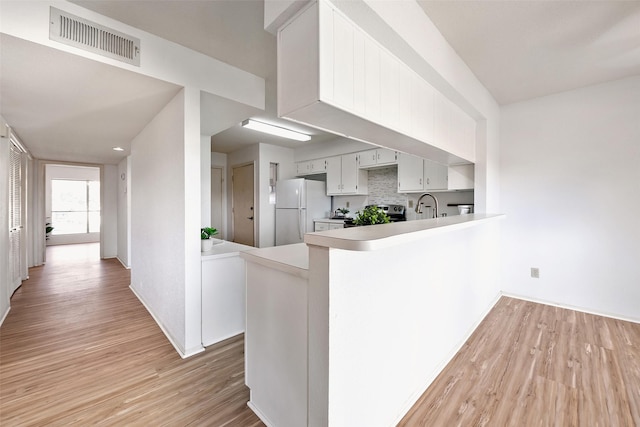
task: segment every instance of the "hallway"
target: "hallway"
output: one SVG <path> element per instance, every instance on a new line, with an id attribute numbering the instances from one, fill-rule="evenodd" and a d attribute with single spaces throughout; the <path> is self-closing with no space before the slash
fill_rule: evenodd
<path id="1" fill-rule="evenodd" d="M 100 260 L 98 244 L 53 246 L 47 248 L 47 265 L 30 269 L 30 276 L 11 298 L 11 309 L 0 330 L 0 422 L 1 426 L 110 424 L 119 425 L 163 425 L 258 426 L 263 425 L 246 405 L 249 395 L 244 383 L 244 345 L 242 336 L 230 339 L 188 359 L 181 359 L 149 314 L 129 288 L 130 274 L 116 259 Z"/>

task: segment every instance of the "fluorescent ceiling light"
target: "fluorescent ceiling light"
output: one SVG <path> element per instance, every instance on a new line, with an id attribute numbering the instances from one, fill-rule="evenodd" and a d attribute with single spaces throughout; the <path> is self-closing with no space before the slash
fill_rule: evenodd
<path id="1" fill-rule="evenodd" d="M 243 127 L 262 132 L 282 137 L 296 140 L 301 141 L 308 141 L 312 138 L 308 135 L 297 132 L 284 128 L 249 119 L 242 121 Z"/>
<path id="2" fill-rule="evenodd" d="M 125 150 L 121 147 L 113 147 L 113 150 L 116 151 L 123 151 Z"/>

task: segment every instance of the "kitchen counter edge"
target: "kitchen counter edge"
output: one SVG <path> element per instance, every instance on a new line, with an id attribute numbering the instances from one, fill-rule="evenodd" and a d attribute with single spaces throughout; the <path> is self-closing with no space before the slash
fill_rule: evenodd
<path id="1" fill-rule="evenodd" d="M 305 234 L 304 241 L 309 245 L 355 251 L 366 251 L 377 250 L 421 239 L 439 233 L 452 231 L 482 224 L 491 221 L 506 218 L 504 214 L 480 214 L 474 214 L 450 216 L 440 218 L 400 222 L 370 226 L 365 226 L 309 233 Z"/>

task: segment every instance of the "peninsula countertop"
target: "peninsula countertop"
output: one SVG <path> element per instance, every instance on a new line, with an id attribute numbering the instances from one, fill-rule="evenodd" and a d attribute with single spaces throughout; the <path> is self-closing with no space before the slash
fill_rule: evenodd
<path id="1" fill-rule="evenodd" d="M 365 226 L 308 233 L 304 237 L 304 242 L 310 245 L 357 251 L 367 251 L 380 249 L 424 238 L 437 233 L 447 232 L 482 224 L 488 221 L 505 218 L 504 214 L 467 214 L 420 220 L 398 222 L 371 226 Z"/>
<path id="2" fill-rule="evenodd" d="M 291 274 L 304 278 L 308 278 L 309 258 L 308 246 L 304 243 L 262 248 L 243 252 L 239 255 L 248 262 L 253 262 Z"/>
<path id="3" fill-rule="evenodd" d="M 244 251 L 256 249 L 254 247 L 232 242 L 227 241 L 218 239 L 212 239 L 215 243 L 210 250 L 205 252 L 201 252 L 201 260 L 203 261 L 231 256 L 235 256 Z"/>

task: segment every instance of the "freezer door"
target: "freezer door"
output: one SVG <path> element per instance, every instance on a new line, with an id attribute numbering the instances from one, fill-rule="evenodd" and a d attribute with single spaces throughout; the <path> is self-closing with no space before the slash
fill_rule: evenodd
<path id="1" fill-rule="evenodd" d="M 290 180 L 284 180 L 276 182 L 276 208 L 293 208 L 306 207 L 305 183 L 305 179 L 292 179 Z"/>
<path id="2" fill-rule="evenodd" d="M 303 237 L 306 232 L 306 209 L 276 209 L 276 226 L 275 230 L 276 236 L 276 246 L 303 242 Z"/>

